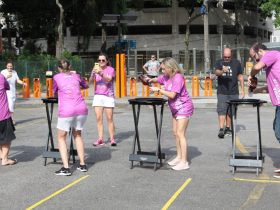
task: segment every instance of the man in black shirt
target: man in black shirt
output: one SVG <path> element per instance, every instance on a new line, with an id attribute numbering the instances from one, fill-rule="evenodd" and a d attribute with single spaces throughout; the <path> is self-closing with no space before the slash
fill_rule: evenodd
<path id="1" fill-rule="evenodd" d="M 227 113 L 228 104 L 226 102 L 230 100 L 239 99 L 239 94 L 238 82 L 239 80 L 241 89 L 240 92 L 241 98 L 244 98 L 244 81 L 242 73 L 243 72 L 241 66 L 240 62 L 232 57 L 232 53 L 230 48 L 225 48 L 223 52 L 223 59 L 217 61 L 215 65 L 215 74 L 218 78 L 217 100 L 217 109 L 219 124 L 219 130 L 218 137 L 223 139 L 225 135 L 231 135 L 230 125 L 231 121 L 230 122 L 230 117 Z M 225 130 L 224 128 L 225 122 L 226 124 Z"/>

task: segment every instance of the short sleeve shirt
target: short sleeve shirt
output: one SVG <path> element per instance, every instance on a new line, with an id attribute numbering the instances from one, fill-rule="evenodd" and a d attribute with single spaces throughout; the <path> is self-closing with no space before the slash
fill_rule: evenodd
<path id="1" fill-rule="evenodd" d="M 8 97 L 15 98 L 16 98 L 16 84 L 18 79 L 19 81 L 19 78 L 17 72 L 14 70 L 12 70 L 12 77 L 8 78 L 7 80 L 9 84 L 10 88 L 11 89 L 7 91 L 7 93 Z M 6 69 L 5 69 L 1 71 L 1 75 L 2 73 L 7 79 L 7 77 L 9 73 L 10 72 Z"/>
<path id="2" fill-rule="evenodd" d="M 156 60 L 152 61 L 154 60 L 148 60 L 150 61 L 146 62 L 144 66 L 148 69 L 148 75 L 153 76 L 158 76 L 158 70 L 160 66 L 160 63 Z"/>
<path id="3" fill-rule="evenodd" d="M 235 59 L 231 59 L 230 62 L 226 62 L 222 59 L 217 61 L 214 67 L 214 69 L 221 69 L 224 67 L 222 66 L 227 66 L 229 68 L 229 72 L 226 72 L 224 73 L 220 76 L 218 76 L 218 85 L 217 94 L 230 95 L 234 95 L 239 94 L 238 83 L 238 75 L 241 74 L 242 74 L 242 70 L 241 65 L 239 61 Z"/>
<path id="4" fill-rule="evenodd" d="M 113 79 L 109 82 L 104 80 L 103 77 L 98 74 L 94 74 L 95 79 L 96 83 L 96 85 L 95 94 L 108 96 L 109 97 L 114 97 L 114 84 L 115 72 L 113 67 L 107 66 L 106 68 L 102 70 L 103 75 L 108 76 L 106 77 L 110 77 Z"/>
<path id="5" fill-rule="evenodd" d="M 266 70 L 266 77 L 268 89 L 272 104 L 275 106 L 280 106 L 280 52 L 278 51 L 267 51 L 262 57 L 260 60 L 262 62 L 266 65 L 265 72 Z"/>
<path id="6" fill-rule="evenodd" d="M 8 83 L 5 77 L 1 74 L 0 75 L 0 111 L 0 121 L 2 121 L 11 117 L 11 114 L 9 110 L 8 103 L 7 95 L 6 91 L 10 88 Z"/>
<path id="7" fill-rule="evenodd" d="M 185 84 L 185 80 L 182 74 L 178 73 L 171 78 L 162 75 L 157 78 L 157 82 L 158 82 L 163 85 L 166 91 L 175 92 L 177 93 L 175 98 L 173 99 L 168 98 L 168 102 L 172 115 L 176 117 L 177 116 L 192 116 L 193 114 L 194 108 L 192 100 L 187 91 Z"/>
<path id="8" fill-rule="evenodd" d="M 58 116 L 62 118 L 78 116 L 79 115 L 86 115 L 88 114 L 88 110 L 84 99 L 82 96 L 81 92 L 80 87 L 82 87 L 86 88 L 87 86 L 86 81 L 81 78 L 79 74 L 73 73 L 58 73 L 60 74 L 56 74 L 53 78 L 53 91 L 54 93 L 58 92 Z"/>

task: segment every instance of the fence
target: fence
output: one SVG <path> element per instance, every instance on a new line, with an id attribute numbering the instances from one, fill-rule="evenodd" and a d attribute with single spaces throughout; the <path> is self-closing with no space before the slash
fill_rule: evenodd
<path id="1" fill-rule="evenodd" d="M 184 52 L 180 51 L 179 54 L 173 55 L 171 51 L 162 51 L 158 50 L 152 51 L 138 51 L 134 50 L 127 52 L 126 57 L 126 67 L 127 75 L 135 76 L 139 74 L 144 73 L 142 68 L 146 61 L 150 59 L 150 54 L 155 54 L 160 59 L 167 57 L 174 57 L 182 66 L 184 62 Z M 31 80 L 34 78 L 40 78 L 41 82 L 45 82 L 45 72 L 48 70 L 57 71 L 57 60 L 48 60 L 44 61 L 14 61 L 14 68 L 17 72 L 20 78 L 27 77 Z M 202 51 L 196 50 L 195 59 L 195 63 L 194 61 L 194 57 L 192 49 L 190 52 L 190 58 L 189 69 L 184 73 L 187 75 L 199 74 L 200 72 L 204 73 L 204 52 Z M 89 77 L 91 71 L 93 66 L 97 59 L 97 57 L 93 58 L 83 58 L 80 60 L 70 60 L 72 68 L 81 74 L 82 76 Z M 210 50 L 210 64 L 211 68 L 208 70 L 211 71 L 212 70 L 216 60 L 221 59 L 221 52 L 217 50 Z M 248 49 L 245 48 L 240 50 L 241 61 L 242 65 L 245 63 L 248 57 Z M 115 63 L 116 58 L 114 54 L 110 54 L 109 57 L 113 67 L 115 67 Z M 5 62 L 0 62 L 0 68 L 5 70 Z M 233 57 L 237 58 L 236 57 L 236 50 L 233 50 Z M 196 65 L 194 66 L 194 62 Z"/>

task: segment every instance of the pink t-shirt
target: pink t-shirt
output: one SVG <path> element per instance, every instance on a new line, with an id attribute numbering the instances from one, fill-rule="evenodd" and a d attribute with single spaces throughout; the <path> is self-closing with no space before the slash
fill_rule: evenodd
<path id="1" fill-rule="evenodd" d="M 0 121 L 2 121 L 7 119 L 11 117 L 11 114 L 9 110 L 8 103 L 7 95 L 6 91 L 10 89 L 9 83 L 8 82 L 5 77 L 1 74 L 0 75 Z"/>
<path id="2" fill-rule="evenodd" d="M 56 74 L 53 78 L 53 91 L 54 93 L 58 92 L 58 116 L 62 118 L 78 116 L 79 115 L 86 115 L 88 114 L 88 110 L 84 99 L 82 96 L 80 88 L 88 88 L 88 85 L 87 85 L 85 80 L 81 78 L 79 74 L 73 73 L 58 73 L 60 74 Z"/>
<path id="3" fill-rule="evenodd" d="M 105 81 L 99 74 L 93 74 L 92 76 L 94 77 L 96 81 L 96 85 L 95 94 L 100 95 L 104 95 L 110 97 L 114 97 L 114 90 L 113 83 L 115 75 L 115 72 L 113 67 L 107 66 L 106 68 L 102 70 L 103 75 L 108 76 L 106 77 L 110 77 L 113 79 L 109 82 Z"/>
<path id="4" fill-rule="evenodd" d="M 260 61 L 264 63 L 265 63 L 266 67 L 265 72 L 266 70 L 266 77 L 268 89 L 271 101 L 274 106 L 280 106 L 280 52 L 278 51 L 267 51 L 262 57 Z"/>
<path id="5" fill-rule="evenodd" d="M 173 99 L 168 98 L 168 102 L 171 112 L 174 117 L 181 116 L 192 116 L 193 114 L 194 108 L 192 100 L 188 93 L 186 89 L 185 82 L 183 75 L 179 73 L 176 73 L 172 78 L 162 75 L 157 78 L 157 82 L 164 85 L 164 87 L 166 91 L 175 92 L 177 93 L 175 98 Z"/>

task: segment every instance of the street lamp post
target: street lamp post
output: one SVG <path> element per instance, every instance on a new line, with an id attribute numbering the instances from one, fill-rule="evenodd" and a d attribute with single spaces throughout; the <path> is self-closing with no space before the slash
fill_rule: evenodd
<path id="1" fill-rule="evenodd" d="M 203 4 L 205 7 L 205 14 L 203 15 L 204 17 L 204 71 L 205 75 L 207 70 L 208 71 L 210 68 L 209 47 L 209 30 L 208 13 L 208 0 L 204 0 Z"/>

